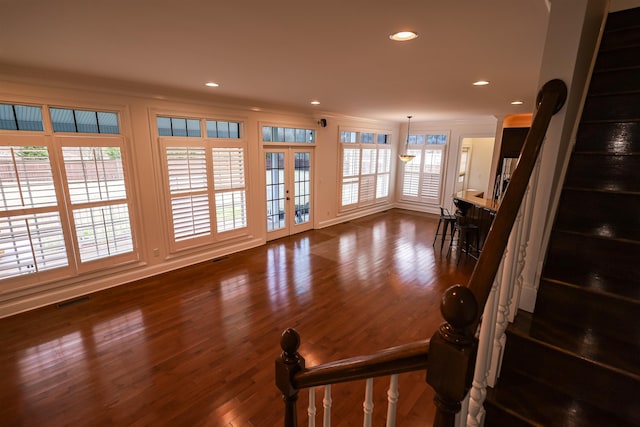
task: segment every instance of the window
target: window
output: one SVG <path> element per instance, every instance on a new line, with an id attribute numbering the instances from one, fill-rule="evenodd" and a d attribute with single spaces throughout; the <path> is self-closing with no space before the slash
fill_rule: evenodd
<path id="1" fill-rule="evenodd" d="M 402 164 L 404 165 L 401 199 L 405 200 L 436 204 L 440 204 L 445 149 L 448 137 L 446 133 L 439 133 L 437 134 L 409 135 L 407 153 L 416 156 L 410 162 Z"/>
<path id="2" fill-rule="evenodd" d="M 263 142 L 277 142 L 300 143 L 315 143 L 315 130 L 311 129 L 291 128 L 267 126 L 262 126 L 262 138 Z"/>
<path id="3" fill-rule="evenodd" d="M 158 132 L 159 136 L 173 136 L 196 137 L 201 137 L 200 128 L 200 120 L 196 119 L 181 118 L 175 117 L 157 117 Z"/>
<path id="4" fill-rule="evenodd" d="M 51 118 L 54 132 L 92 133 L 118 134 L 119 132 L 117 117 L 116 113 L 56 108 L 50 108 Z"/>
<path id="5" fill-rule="evenodd" d="M 224 237 L 237 235 L 247 228 L 247 201 L 245 177 L 245 161 L 246 143 L 241 137 L 241 127 L 239 122 L 199 119 L 186 119 L 157 117 L 158 131 L 164 156 L 164 166 L 169 198 L 167 210 L 172 223 L 172 250 L 176 250 L 214 242 Z M 206 137 L 199 137 L 201 126 L 204 126 Z M 193 129 L 190 136 L 188 128 Z"/>
<path id="6" fill-rule="evenodd" d="M 390 135 L 381 133 L 340 130 L 340 138 L 342 159 L 341 194 L 341 208 L 348 209 L 367 206 L 388 199 L 389 193 L 391 158 Z"/>
<path id="7" fill-rule="evenodd" d="M 24 130 L 43 131 L 42 108 L 38 106 L 15 105 L 9 104 L 0 104 L 0 129 L 7 130 Z"/>
<path id="8" fill-rule="evenodd" d="M 131 206 L 123 158 L 124 138 L 119 135 L 94 135 L 100 133 L 119 132 L 117 113 L 69 109 L 11 105 L 3 104 L 0 108 L 0 121 L 3 129 L 16 131 L 0 134 L 0 279 L 6 279 L 35 273 L 33 281 L 41 281 L 43 273 L 55 277 L 71 276 L 75 273 L 96 270 L 115 263 L 137 260 L 129 211 Z M 23 134 L 22 130 L 45 130 L 57 132 L 72 132 L 82 134 L 71 136 L 58 133 L 51 135 Z M 50 114 L 53 129 L 45 129 L 42 114 Z"/>

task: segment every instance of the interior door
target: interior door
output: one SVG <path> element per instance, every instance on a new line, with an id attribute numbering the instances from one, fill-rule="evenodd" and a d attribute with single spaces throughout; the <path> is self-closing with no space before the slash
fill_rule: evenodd
<path id="1" fill-rule="evenodd" d="M 265 168 L 267 239 L 271 240 L 308 230 L 313 227 L 312 169 L 313 161 L 313 150 L 308 148 L 286 147 L 282 148 L 268 148 L 264 149 Z"/>

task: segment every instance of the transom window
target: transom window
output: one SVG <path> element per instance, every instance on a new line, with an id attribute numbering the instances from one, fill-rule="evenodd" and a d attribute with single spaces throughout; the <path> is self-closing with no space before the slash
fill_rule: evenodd
<path id="1" fill-rule="evenodd" d="M 315 143 L 316 133 L 314 129 L 293 128 L 285 127 L 263 126 L 262 129 L 262 138 L 263 142 L 277 142 L 300 143 Z"/>
<path id="2" fill-rule="evenodd" d="M 169 117 L 161 117 L 157 117 L 158 133 L 159 136 L 201 137 L 201 119 L 191 118 Z M 208 138 L 240 139 L 240 123 L 236 122 L 217 120 L 205 120 L 206 134 Z"/>
<path id="3" fill-rule="evenodd" d="M 390 135 L 382 132 L 363 132 L 347 130 L 341 130 L 340 134 L 342 170 L 341 177 L 341 206 L 343 210 L 367 206 L 388 199 L 389 193 L 391 157 Z"/>
<path id="4" fill-rule="evenodd" d="M 38 106 L 19 105 L 9 104 L 0 104 L 0 129 L 7 130 L 20 130 L 43 131 L 42 107 Z"/>
<path id="5" fill-rule="evenodd" d="M 104 112 L 73 109 L 53 108 L 49 108 L 54 132 L 94 133 L 117 134 L 119 133 L 118 121 L 116 113 L 112 112 Z"/>

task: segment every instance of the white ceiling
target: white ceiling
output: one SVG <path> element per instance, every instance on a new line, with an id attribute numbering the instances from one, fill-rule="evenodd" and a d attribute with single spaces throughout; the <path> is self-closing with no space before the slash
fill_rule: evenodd
<path id="1" fill-rule="evenodd" d="M 0 64 L 82 74 L 245 100 L 248 107 L 283 106 L 297 109 L 400 122 L 410 113 L 416 121 L 482 118 L 532 111 L 549 13 L 545 0 L 326 0 L 319 2 L 304 0 L 229 0 L 225 1 L 205 0 L 0 0 Z M 419 33 L 419 38 L 402 44 L 388 40 L 389 33 L 409 29 Z M 480 79 L 490 80 L 490 86 L 474 87 L 471 83 Z M 213 89 L 203 86 L 206 81 L 216 81 L 222 86 Z M 515 98 L 526 102 L 521 106 L 509 105 Z M 308 105 L 313 98 L 322 102 L 318 107 Z"/>

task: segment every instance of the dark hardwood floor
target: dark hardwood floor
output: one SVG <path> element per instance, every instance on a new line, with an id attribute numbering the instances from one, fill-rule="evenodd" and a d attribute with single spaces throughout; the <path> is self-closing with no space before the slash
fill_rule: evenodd
<path id="1" fill-rule="evenodd" d="M 283 404 L 274 383 L 274 360 L 279 354 L 279 337 L 284 328 L 295 327 L 302 336 L 301 352 L 309 366 L 371 352 L 431 336 L 441 321 L 439 302 L 443 290 L 454 283 L 466 283 L 474 264 L 472 259 L 446 258 L 446 251 L 431 247 L 437 216 L 394 210 L 339 225 L 285 238 L 254 249 L 98 293 L 71 303 L 48 307 L 0 320 L 0 426 L 282 426 Z M 426 385 L 424 371 L 400 375 L 399 426 L 428 426 L 434 409 L 431 389 Z M 333 386 L 333 426 L 362 425 L 363 382 Z M 388 378 L 375 380 L 374 425 L 384 425 Z M 301 392 L 298 409 L 300 418 L 306 414 L 307 392 Z M 319 414 L 322 393 L 317 392 Z"/>

